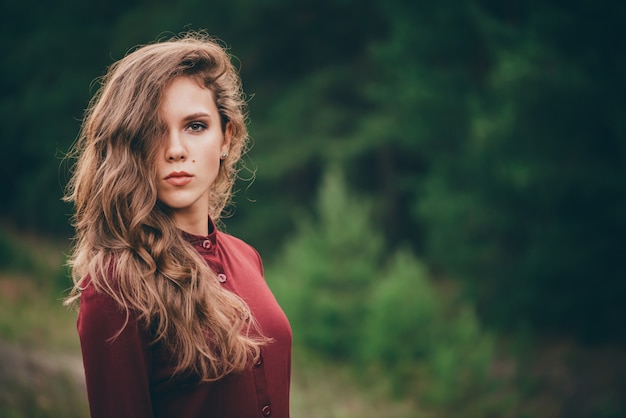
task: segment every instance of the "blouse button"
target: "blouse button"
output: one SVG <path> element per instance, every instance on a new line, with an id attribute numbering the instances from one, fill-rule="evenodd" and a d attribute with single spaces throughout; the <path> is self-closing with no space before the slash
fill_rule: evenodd
<path id="1" fill-rule="evenodd" d="M 221 273 L 217 275 L 218 281 L 221 283 L 225 283 L 227 280 L 227 278 L 225 274 Z"/>
<path id="2" fill-rule="evenodd" d="M 262 366 L 263 364 L 263 358 L 260 354 L 257 360 L 254 364 L 255 367 L 258 368 Z"/>
<path id="3" fill-rule="evenodd" d="M 269 405 L 265 405 L 261 410 L 263 416 L 267 417 L 271 415 L 271 409 Z"/>
<path id="4" fill-rule="evenodd" d="M 212 246 L 210 245 L 212 245 L 210 240 L 204 240 L 202 244 L 203 248 L 208 249 Z"/>

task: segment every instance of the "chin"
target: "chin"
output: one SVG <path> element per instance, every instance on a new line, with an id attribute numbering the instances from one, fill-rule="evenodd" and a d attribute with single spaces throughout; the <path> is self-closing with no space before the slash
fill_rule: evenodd
<path id="1" fill-rule="evenodd" d="M 183 203 L 179 202 L 175 202 L 167 203 L 164 202 L 165 205 L 171 209 L 177 211 L 188 209 L 191 207 L 191 204 Z"/>

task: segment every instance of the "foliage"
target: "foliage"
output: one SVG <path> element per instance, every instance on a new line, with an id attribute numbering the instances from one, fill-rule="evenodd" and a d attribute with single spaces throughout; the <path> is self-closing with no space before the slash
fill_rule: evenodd
<path id="1" fill-rule="evenodd" d="M 290 318 L 296 325 L 295 342 L 329 354 L 336 358 L 347 358 L 354 356 L 364 337 L 362 323 L 368 307 L 369 288 L 376 279 L 382 252 L 382 238 L 372 227 L 365 204 L 348 195 L 341 177 L 334 170 L 334 175 L 327 175 L 318 202 L 317 212 L 320 218 L 316 223 L 302 215 L 297 221 L 299 233 L 286 243 L 284 253 L 279 256 L 269 277 L 275 277 L 276 291 Z M 281 292 L 285 292 L 281 299 Z"/>
<path id="2" fill-rule="evenodd" d="M 616 36 L 617 22 L 591 23 L 586 15 L 602 14 L 601 9 L 587 8 L 575 3 L 564 9 L 553 4 L 537 10 L 521 9 L 517 15 L 492 7 L 473 10 L 471 16 L 481 35 L 479 44 L 486 53 L 488 66 L 477 81 L 476 90 L 462 100 L 466 107 L 460 112 L 468 121 L 445 155 L 428 157 L 433 164 L 421 183 L 420 196 L 413 199 L 414 215 L 425 223 L 425 252 L 429 260 L 455 276 L 467 278 L 468 288 L 479 301 L 483 317 L 505 329 L 529 325 L 536 329 L 572 332 L 585 339 L 626 338 L 619 318 L 626 314 L 618 296 L 624 292 L 624 267 L 618 260 L 623 247 L 618 238 L 626 225 L 623 215 L 626 203 L 623 150 L 624 136 L 614 115 L 623 111 L 625 102 L 613 95 L 626 87 L 621 77 L 612 77 L 613 66 L 605 66 L 608 61 L 626 62 L 611 49 L 597 49 L 589 42 Z M 566 34 L 572 34 L 579 43 L 572 49 L 572 38 Z"/>
<path id="3" fill-rule="evenodd" d="M 37 270 L 36 263 L 33 259 L 32 255 L 25 248 L 21 248 L 10 238 L 9 234 L 4 231 L 4 229 L 0 229 L 0 268 L 6 270 L 29 271 Z"/>
<path id="4" fill-rule="evenodd" d="M 485 398 L 492 392 L 494 381 L 490 380 L 487 372 L 495 356 L 493 340 L 482 328 L 470 306 L 457 307 L 450 306 L 435 289 L 425 268 L 409 252 L 398 252 L 384 271 L 382 279 L 372 287 L 371 312 L 364 326 L 368 336 L 363 348 L 368 363 L 377 364 L 389 375 L 397 393 L 410 391 L 413 383 L 424 402 L 435 405 L 442 410 L 463 408 L 469 416 L 482 410 L 475 411 L 471 408 L 485 408 Z"/>
<path id="5" fill-rule="evenodd" d="M 40 288 L 59 298 L 62 293 L 72 286 L 69 272 L 64 264 L 64 254 L 66 249 L 57 245 L 41 244 L 43 238 L 21 237 L 15 232 L 0 225 L 0 273 L 11 275 L 31 277 Z"/>
<path id="6" fill-rule="evenodd" d="M 378 225 L 372 222 L 369 205 L 349 192 L 340 171 L 335 168 L 326 173 L 319 193 L 315 221 L 301 216 L 295 234 L 268 269 L 267 277 L 292 323 L 296 346 L 315 351 L 335 361 L 340 360 L 367 370 L 366 378 L 387 382 L 397 396 L 415 398 L 417 403 L 441 412 L 463 409 L 466 416 L 490 416 L 499 411 L 501 406 L 491 398 L 500 388 L 488 372 L 495 355 L 492 337 L 483 330 L 469 305 L 459 308 L 443 297 L 435 287 L 424 265 L 409 250 L 399 250 L 389 257 L 385 257 L 383 240 Z"/>

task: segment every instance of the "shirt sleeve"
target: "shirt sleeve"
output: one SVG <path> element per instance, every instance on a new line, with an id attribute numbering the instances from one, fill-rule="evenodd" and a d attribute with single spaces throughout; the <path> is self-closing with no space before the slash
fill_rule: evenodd
<path id="1" fill-rule="evenodd" d="M 131 311 L 127 320 L 127 314 L 112 297 L 104 292 L 97 292 L 91 284 L 82 292 L 77 325 L 83 358 L 87 391 L 91 418 L 152 418 L 153 414 L 150 393 L 150 375 L 152 358 L 148 337 Z"/>

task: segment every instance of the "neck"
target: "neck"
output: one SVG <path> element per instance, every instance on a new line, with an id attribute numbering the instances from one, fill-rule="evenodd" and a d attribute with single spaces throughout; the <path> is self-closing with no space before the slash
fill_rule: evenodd
<path id="1" fill-rule="evenodd" d="M 195 235 L 206 236 L 209 234 L 209 230 L 208 213 L 201 215 L 191 217 L 180 213 L 174 213 L 174 223 L 179 229 L 191 234 Z"/>

